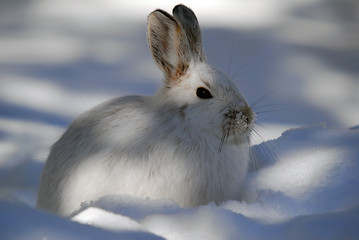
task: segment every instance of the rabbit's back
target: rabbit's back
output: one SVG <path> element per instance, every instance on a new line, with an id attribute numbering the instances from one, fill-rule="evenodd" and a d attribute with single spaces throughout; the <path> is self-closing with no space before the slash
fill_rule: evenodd
<path id="1" fill-rule="evenodd" d="M 113 165 L 120 162 L 119 158 L 120 154 L 124 159 L 124 152 L 127 152 L 127 158 L 134 157 L 135 152 L 139 152 L 139 143 L 137 143 L 141 137 L 141 130 L 148 128 L 152 121 L 151 118 L 152 112 L 145 103 L 145 97 L 133 96 L 127 96 L 125 97 L 117 98 L 99 105 L 79 116 L 69 127 L 59 140 L 53 145 L 42 174 L 39 188 L 38 201 L 38 206 L 45 209 L 56 212 L 63 212 L 65 215 L 69 213 L 65 208 L 69 206 L 78 205 L 78 201 L 89 199 L 89 195 L 98 195 L 103 191 L 107 191 L 106 182 L 109 181 Z M 78 193 L 78 197 L 69 195 Z M 72 201 L 75 203 L 68 203 Z"/>

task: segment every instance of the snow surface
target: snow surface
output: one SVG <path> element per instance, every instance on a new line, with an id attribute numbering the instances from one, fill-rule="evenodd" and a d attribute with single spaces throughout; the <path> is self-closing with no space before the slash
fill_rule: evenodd
<path id="1" fill-rule="evenodd" d="M 202 27 L 205 48 L 209 62 L 235 78 L 242 93 L 252 103 L 269 93 L 255 108 L 261 125 L 256 128 L 259 134 L 253 134 L 253 149 L 257 157 L 246 180 L 243 201 L 228 201 L 217 206 L 213 203 L 195 208 L 182 208 L 170 200 L 136 199 L 130 196 L 108 196 L 93 202 L 84 203 L 81 209 L 68 220 L 35 208 L 37 186 L 42 168 L 50 147 L 77 115 L 108 98 L 128 94 L 152 95 L 161 83 L 161 74 L 152 60 L 146 44 L 146 15 L 159 7 L 170 12 L 176 1 L 134 1 L 96 0 L 91 2 L 82 0 L 49 1 L 33 0 L 28 1 L 2 1 L 0 7 L 0 239 L 280 239 L 359 239 L 359 64 L 358 3 L 353 0 L 338 0 L 288 1 L 282 0 L 222 1 L 192 2 L 182 1 L 195 11 Z"/>

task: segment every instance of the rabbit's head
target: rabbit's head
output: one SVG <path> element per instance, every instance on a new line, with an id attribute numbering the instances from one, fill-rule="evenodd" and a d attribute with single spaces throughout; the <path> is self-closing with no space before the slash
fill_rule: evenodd
<path id="1" fill-rule="evenodd" d="M 148 18 L 148 40 L 150 49 L 154 59 L 158 66 L 165 73 L 165 84 L 160 90 L 156 96 L 165 107 L 171 112 L 177 112 L 182 119 L 180 124 L 185 124 L 185 128 L 194 134 L 205 137 L 213 134 L 220 142 L 220 149 L 222 144 L 228 141 L 239 143 L 248 142 L 248 135 L 252 129 L 254 118 L 254 113 L 229 77 L 226 75 L 205 63 L 205 57 L 202 46 L 201 31 L 196 17 L 192 10 L 182 5 L 177 5 L 173 10 L 173 16 L 162 10 L 157 10 L 151 13 Z"/>

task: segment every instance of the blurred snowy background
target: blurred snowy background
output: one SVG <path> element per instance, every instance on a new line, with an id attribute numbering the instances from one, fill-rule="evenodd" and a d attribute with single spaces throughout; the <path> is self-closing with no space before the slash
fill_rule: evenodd
<path id="1" fill-rule="evenodd" d="M 107 99 L 128 94 L 152 95 L 160 85 L 162 76 L 150 55 L 146 40 L 146 16 L 155 9 L 160 8 L 170 12 L 178 2 L 169 0 L 142 1 L 100 0 L 87 1 L 83 0 L 0 0 L 0 197 L 16 199 L 34 207 L 36 199 L 36 190 L 42 168 L 50 147 L 74 118 L 91 107 Z M 241 92 L 251 103 L 273 90 L 277 89 L 262 101 L 262 105 L 289 103 L 281 106 L 272 105 L 262 109 L 270 112 L 258 115 L 259 121 L 267 128 L 259 128 L 263 138 L 253 139 L 256 144 L 269 139 L 277 139 L 283 131 L 295 127 L 310 126 L 325 122 L 327 127 L 341 129 L 357 129 L 359 124 L 359 2 L 355 0 L 240 0 L 188 1 L 180 1 L 192 8 L 198 17 L 202 30 L 204 45 L 208 62 L 234 77 Z M 359 147 L 358 137 L 353 137 L 353 141 L 343 141 Z M 333 145 L 341 145 L 338 141 L 333 141 Z M 356 154 L 351 160 L 359 158 Z M 305 137 L 301 141 L 310 141 Z"/>

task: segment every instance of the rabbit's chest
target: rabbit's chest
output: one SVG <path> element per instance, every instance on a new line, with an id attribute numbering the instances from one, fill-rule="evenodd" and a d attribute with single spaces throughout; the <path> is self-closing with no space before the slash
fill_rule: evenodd
<path id="1" fill-rule="evenodd" d="M 208 152 L 200 155 L 196 154 L 192 154 L 176 155 L 176 151 L 167 153 L 171 158 L 167 159 L 163 159 L 162 164 L 158 165 L 157 164 L 146 166 L 147 172 L 143 173 L 147 182 L 150 187 L 142 190 L 145 195 L 151 197 L 162 197 L 174 199 L 182 205 L 187 207 L 205 204 L 212 201 L 218 203 L 225 200 L 232 199 L 238 199 L 239 197 L 241 186 L 247 171 L 248 161 L 248 150 L 245 148 L 238 149 L 238 147 L 233 149 L 228 149 L 221 154 Z"/>

